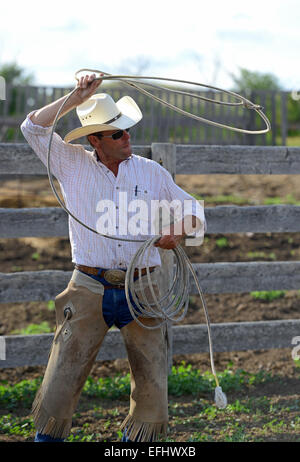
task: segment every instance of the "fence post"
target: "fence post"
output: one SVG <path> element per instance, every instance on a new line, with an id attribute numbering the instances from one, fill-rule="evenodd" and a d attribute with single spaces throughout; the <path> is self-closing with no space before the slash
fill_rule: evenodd
<path id="1" fill-rule="evenodd" d="M 152 160 L 157 162 L 169 171 L 169 172 L 175 180 L 176 168 L 176 145 L 169 143 L 151 143 Z M 161 281 L 160 281 L 162 293 L 165 293 L 170 286 L 172 281 L 174 262 L 173 252 L 167 250 L 159 249 L 163 270 L 161 276 Z M 169 373 L 171 373 L 173 357 L 173 337 L 172 322 L 167 322 L 167 330 L 169 342 L 168 349 L 168 365 Z"/>
<path id="2" fill-rule="evenodd" d="M 246 118 L 247 116 L 247 122 L 246 126 L 247 130 L 256 130 L 256 114 L 254 110 L 248 110 L 247 113 Z M 255 135 L 249 134 L 245 134 L 245 138 L 247 146 L 248 145 L 255 145 L 257 136 Z M 249 100 L 255 103 L 255 102 L 257 95 L 255 91 L 251 91 L 249 97 L 248 95 Z"/>
<path id="3" fill-rule="evenodd" d="M 288 127 L 287 129 L 288 122 L 287 119 L 287 92 L 281 92 L 281 131 L 282 145 L 285 146 L 286 146 L 287 136 Z"/>
<path id="4" fill-rule="evenodd" d="M 272 91 L 271 94 L 271 125 L 272 129 L 271 131 L 272 141 L 272 145 L 275 146 L 277 145 L 276 134 L 277 136 L 277 126 L 276 107 L 276 101 L 277 93 L 276 91 Z"/>

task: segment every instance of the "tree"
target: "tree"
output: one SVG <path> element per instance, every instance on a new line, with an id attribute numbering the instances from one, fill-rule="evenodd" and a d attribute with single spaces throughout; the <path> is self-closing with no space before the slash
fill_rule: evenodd
<path id="1" fill-rule="evenodd" d="M 34 77 L 33 74 L 29 74 L 20 66 L 15 62 L 7 63 L 0 65 L 0 75 L 5 78 L 7 98 L 6 104 L 0 105 L 0 118 L 2 115 L 6 122 L 1 121 L 0 137 L 0 141 L 11 141 L 22 138 L 20 130 L 15 121 L 21 116 L 21 118 L 24 114 L 26 106 L 27 98 L 26 92 L 24 86 L 32 85 L 34 81 Z"/>
<path id="2" fill-rule="evenodd" d="M 278 91 L 282 90 L 279 80 L 274 74 L 270 73 L 263 73 L 256 71 L 251 71 L 244 68 L 239 68 L 239 75 L 235 75 L 231 73 L 230 75 L 234 83 L 233 91 L 242 93 L 246 94 L 251 91 L 260 90 Z"/>
<path id="3" fill-rule="evenodd" d="M 34 77 L 33 74 L 27 74 L 26 71 L 15 62 L 11 63 L 8 63 L 0 65 L 0 74 L 5 80 L 7 84 L 18 85 L 32 85 L 34 81 Z"/>
<path id="4" fill-rule="evenodd" d="M 271 91 L 283 92 L 284 91 L 279 82 L 279 79 L 274 75 L 270 73 L 263 73 L 251 71 L 244 68 L 240 68 L 240 73 L 238 76 L 231 74 L 235 86 L 233 91 L 244 94 L 246 96 L 253 97 L 253 93 L 257 92 L 259 93 L 264 91 L 268 93 Z M 293 99 L 291 94 L 288 94 L 286 102 L 287 106 L 287 112 L 288 134 L 292 136 L 299 134 L 300 122 L 300 105 L 298 100 Z M 276 96 L 276 107 L 279 108 L 277 122 L 278 126 L 280 126 L 282 117 L 280 109 L 282 102 L 279 92 Z M 270 104 L 267 99 L 265 109 L 267 113 L 270 112 Z"/>

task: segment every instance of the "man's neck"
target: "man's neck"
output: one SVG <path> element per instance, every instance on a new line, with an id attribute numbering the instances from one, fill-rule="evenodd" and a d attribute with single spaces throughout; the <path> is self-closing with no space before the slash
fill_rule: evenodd
<path id="1" fill-rule="evenodd" d="M 114 173 L 115 176 L 117 176 L 120 163 L 128 159 L 107 159 L 102 153 L 98 153 L 97 150 L 95 150 L 98 160 L 110 170 Z"/>
<path id="2" fill-rule="evenodd" d="M 118 173 L 118 169 L 120 164 L 123 160 L 124 159 L 117 159 L 109 160 L 105 158 L 95 150 L 98 160 L 99 161 L 106 167 L 113 172 L 116 177 Z"/>

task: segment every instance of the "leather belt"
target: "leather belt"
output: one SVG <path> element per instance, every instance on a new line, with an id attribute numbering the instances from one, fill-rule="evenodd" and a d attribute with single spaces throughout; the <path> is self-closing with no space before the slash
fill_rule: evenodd
<path id="1" fill-rule="evenodd" d="M 98 276 L 105 279 L 110 285 L 104 285 L 105 288 L 124 288 L 125 284 L 125 280 L 126 270 L 116 269 L 104 269 L 92 267 L 81 265 L 76 264 L 75 267 L 76 269 L 92 275 Z M 147 274 L 147 268 L 142 268 L 140 271 L 141 275 L 143 276 Z M 139 275 L 139 269 L 135 269 L 134 276 L 136 279 Z M 155 266 L 148 268 L 150 273 L 154 271 L 155 267 Z"/>

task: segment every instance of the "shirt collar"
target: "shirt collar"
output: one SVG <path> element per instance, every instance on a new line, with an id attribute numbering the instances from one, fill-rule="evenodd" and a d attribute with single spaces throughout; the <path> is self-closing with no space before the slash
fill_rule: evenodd
<path id="1" fill-rule="evenodd" d="M 93 158 L 99 165 L 104 166 L 104 165 L 98 157 L 96 150 L 93 150 L 92 155 Z M 133 154 L 131 154 L 128 158 L 121 162 L 122 163 L 129 160 L 133 158 Z"/>

